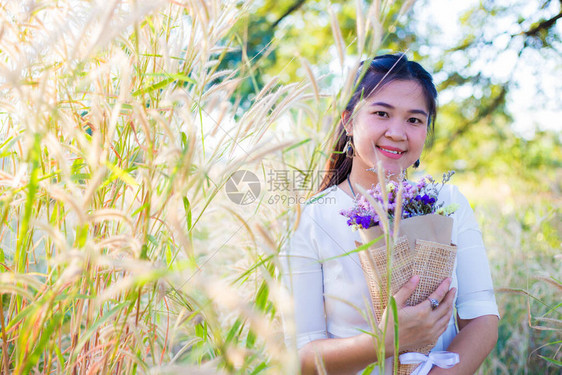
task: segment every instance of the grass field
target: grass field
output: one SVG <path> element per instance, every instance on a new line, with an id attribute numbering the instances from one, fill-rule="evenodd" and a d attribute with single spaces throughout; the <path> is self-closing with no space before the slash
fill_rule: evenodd
<path id="1" fill-rule="evenodd" d="M 484 235 L 497 292 L 496 296 L 502 318 L 500 322 L 498 344 L 484 365 L 483 373 L 517 374 L 557 374 L 560 369 L 561 349 L 560 334 L 562 278 L 562 257 L 560 249 L 561 234 L 561 197 L 554 193 L 519 190 L 509 187 L 505 180 L 497 179 L 480 183 L 469 182 L 473 188 L 465 187 L 469 192 Z"/>

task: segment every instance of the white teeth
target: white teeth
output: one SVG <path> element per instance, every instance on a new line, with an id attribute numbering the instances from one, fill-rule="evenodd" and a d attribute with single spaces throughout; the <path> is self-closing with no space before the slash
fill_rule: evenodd
<path id="1" fill-rule="evenodd" d="M 388 150 L 384 148 L 380 147 L 379 147 L 380 149 L 390 153 L 396 154 L 400 154 L 403 152 Z"/>

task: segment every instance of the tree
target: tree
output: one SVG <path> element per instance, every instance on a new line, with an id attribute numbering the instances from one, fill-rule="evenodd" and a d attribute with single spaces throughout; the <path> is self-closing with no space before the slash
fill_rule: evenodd
<path id="1" fill-rule="evenodd" d="M 437 169 L 459 167 L 479 173 L 494 170 L 489 163 L 500 160 L 506 152 L 514 158 L 527 156 L 506 149 L 506 145 L 542 141 L 545 135 L 535 139 L 521 139 L 522 135 L 514 131 L 512 113 L 513 93 L 533 75 L 536 88 L 536 102 L 532 103 L 533 110 L 557 108 L 562 85 L 555 86 L 555 95 L 547 95 L 544 86 L 562 68 L 561 49 L 561 30 L 557 22 L 562 16 L 561 1 L 543 0 L 532 1 L 518 0 L 507 5 L 491 0 L 477 2 L 459 15 L 460 36 L 443 38 L 444 32 L 435 21 L 443 10 L 436 7 L 433 0 L 415 2 L 410 12 L 406 12 L 411 5 L 409 1 L 382 2 L 379 8 L 370 2 L 333 1 L 329 4 L 303 0 L 275 2 L 264 0 L 240 26 L 238 32 L 248 38 L 244 46 L 225 60 L 230 67 L 240 67 L 248 77 L 248 82 L 239 93 L 244 100 L 275 75 L 279 75 L 282 83 L 304 80 L 306 75 L 299 58 L 303 58 L 310 63 L 316 76 L 328 75 L 321 85 L 326 88 L 332 84 L 331 77 L 343 74 L 333 63 L 337 54 L 328 6 L 336 15 L 347 55 L 358 55 L 357 17 L 377 18 L 384 33 L 378 51 L 404 51 L 433 71 L 442 99 L 435 140 L 428 145 L 429 157 L 427 161 Z M 366 34 L 371 47 L 378 38 L 375 19 Z M 560 135 L 552 130 L 544 131 L 560 143 Z M 544 160 L 544 167 L 556 165 L 555 159 Z M 485 145 L 494 152 L 474 152 Z M 430 158 L 433 154 L 445 155 L 440 158 Z M 532 73 L 522 74 L 524 70 Z"/>

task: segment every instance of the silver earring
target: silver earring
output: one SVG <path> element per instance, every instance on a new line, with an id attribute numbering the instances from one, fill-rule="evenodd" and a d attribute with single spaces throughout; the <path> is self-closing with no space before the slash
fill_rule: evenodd
<path id="1" fill-rule="evenodd" d="M 355 155 L 355 151 L 353 143 L 351 137 L 346 143 L 344 147 L 344 151 L 346 155 L 347 158 L 353 158 Z"/>

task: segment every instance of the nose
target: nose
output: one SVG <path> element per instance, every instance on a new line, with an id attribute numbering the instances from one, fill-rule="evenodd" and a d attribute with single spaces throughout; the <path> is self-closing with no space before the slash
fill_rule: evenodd
<path id="1" fill-rule="evenodd" d="M 402 122 L 397 119 L 393 120 L 395 121 L 389 121 L 388 124 L 387 128 L 385 132 L 385 137 L 386 137 L 393 140 L 394 141 L 402 141 L 407 139 L 406 133 L 405 126 Z"/>

